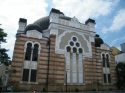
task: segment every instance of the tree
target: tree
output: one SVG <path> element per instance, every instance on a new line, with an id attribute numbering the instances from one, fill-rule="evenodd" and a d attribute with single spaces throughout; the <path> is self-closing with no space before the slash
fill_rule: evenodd
<path id="1" fill-rule="evenodd" d="M 6 65 L 7 67 L 10 63 L 10 58 L 7 53 L 8 50 L 4 48 L 1 48 L 1 44 L 4 43 L 6 43 L 6 39 L 5 38 L 7 37 L 7 33 L 4 32 L 2 28 L 0 28 L 0 63 L 2 63 Z"/>
<path id="2" fill-rule="evenodd" d="M 117 85 L 118 89 L 125 89 L 125 61 L 123 64 L 123 62 L 119 62 L 121 63 L 118 63 L 116 67 L 117 77 Z"/>

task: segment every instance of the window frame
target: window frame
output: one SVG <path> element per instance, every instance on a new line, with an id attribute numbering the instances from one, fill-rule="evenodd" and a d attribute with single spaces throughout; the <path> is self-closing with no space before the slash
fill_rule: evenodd
<path id="1" fill-rule="evenodd" d="M 111 84 L 111 79 L 110 66 L 110 57 L 109 53 L 103 53 L 105 52 L 101 53 L 102 66 L 103 70 L 103 83 L 106 84 Z M 106 69 L 109 69 L 109 72 L 106 72 Z M 106 57 L 108 54 L 108 60 L 107 62 L 107 57 Z M 106 82 L 105 80 L 106 77 Z M 104 54 L 104 58 L 103 56 Z M 105 77 L 104 76 L 105 73 Z M 105 72 L 104 71 L 105 69 Z M 109 75 L 110 75 L 110 76 L 109 77 Z"/>
<path id="2" fill-rule="evenodd" d="M 25 46 L 24 46 L 24 64 L 25 62 L 29 62 L 30 63 L 30 65 L 32 65 L 31 63 L 35 62 L 37 65 L 39 60 L 39 56 L 40 56 L 41 46 L 40 43 L 37 42 L 35 42 L 34 43 L 32 41 L 28 41 L 25 43 Z M 27 82 L 27 83 L 33 83 L 34 84 L 34 83 L 37 83 L 37 69 L 38 67 L 35 68 L 32 68 L 32 66 L 24 67 L 24 66 L 22 67 L 22 78 L 21 78 L 21 82 L 25 82 L 26 83 Z M 31 57 L 30 57 L 30 60 L 25 60 L 26 50 L 28 50 L 26 49 L 27 48 L 27 44 L 30 43 L 32 44 Z M 37 49 L 37 60 L 36 61 L 32 60 L 33 59 L 33 50 L 35 45 L 38 45 L 38 49 Z M 29 70 L 29 73 L 28 73 L 28 80 L 27 81 L 26 80 L 25 81 L 23 80 L 24 74 L 25 72 L 24 71 L 25 69 L 28 69 Z M 35 77 L 34 80 L 32 80 L 33 78 L 32 78 L 32 74 L 35 75 Z M 36 72 L 33 74 L 32 70 L 35 70 Z M 32 79 L 31 78 L 32 78 Z"/>

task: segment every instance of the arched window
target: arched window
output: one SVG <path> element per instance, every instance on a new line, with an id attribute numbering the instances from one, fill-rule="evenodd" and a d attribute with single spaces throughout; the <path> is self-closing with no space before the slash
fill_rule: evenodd
<path id="1" fill-rule="evenodd" d="M 77 50 L 74 46 L 73 48 L 73 53 L 76 53 L 77 51 Z"/>
<path id="2" fill-rule="evenodd" d="M 70 46 L 67 46 L 66 50 L 68 51 L 66 52 L 70 52 L 71 50 Z"/>
<path id="3" fill-rule="evenodd" d="M 106 59 L 107 67 L 110 67 L 109 62 L 109 56 L 110 55 L 106 54 Z"/>
<path id="4" fill-rule="evenodd" d="M 83 52 L 82 48 L 79 48 L 79 53 L 83 53 Z"/>
<path id="5" fill-rule="evenodd" d="M 109 66 L 110 68 L 109 63 L 109 55 L 104 53 L 103 52 L 102 57 L 103 71 L 103 75 L 104 83 L 111 83 L 111 78 L 110 71 Z"/>
<path id="6" fill-rule="evenodd" d="M 33 52 L 32 61 L 37 61 L 38 59 L 38 52 L 39 46 L 40 45 L 36 44 L 34 46 Z"/>
<path id="7" fill-rule="evenodd" d="M 66 76 L 65 81 L 66 85 L 67 83 L 76 84 L 82 84 L 83 82 L 83 49 L 81 47 L 80 42 L 79 42 L 77 37 L 73 36 L 69 41 L 68 46 L 66 48 L 66 55 L 65 53 L 66 57 L 65 55 L 66 59 L 65 68 L 66 74 L 65 74 Z"/>
<path id="8" fill-rule="evenodd" d="M 102 56 L 103 67 L 105 67 L 105 55 L 103 53 Z"/>
<path id="9" fill-rule="evenodd" d="M 26 42 L 26 53 L 25 53 L 24 66 L 23 70 L 22 74 L 23 72 L 22 77 L 22 81 L 29 82 L 36 82 L 37 70 L 37 64 L 39 63 L 33 61 L 38 61 L 38 55 L 40 51 L 40 43 L 39 45 L 36 41 L 34 44 L 34 47 L 33 44 L 32 40 L 31 42 L 30 40 L 27 44 Z M 33 48 L 32 50 L 32 45 L 33 46 Z"/>
<path id="10" fill-rule="evenodd" d="M 31 43 L 27 43 L 27 46 L 25 56 L 25 60 L 30 60 L 31 56 L 32 48 L 32 44 Z"/>

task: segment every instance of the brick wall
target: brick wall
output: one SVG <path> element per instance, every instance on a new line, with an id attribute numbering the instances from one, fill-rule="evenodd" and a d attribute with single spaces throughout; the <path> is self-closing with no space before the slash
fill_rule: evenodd
<path id="1" fill-rule="evenodd" d="M 12 63 L 12 70 L 16 70 L 16 73 L 11 73 L 11 75 L 10 82 L 14 85 L 20 89 L 25 89 L 30 90 L 34 89 L 42 91 L 41 90 L 44 88 L 46 88 L 47 75 L 48 61 L 48 52 L 47 39 L 39 39 L 28 37 L 25 36 L 25 35 L 19 36 L 17 36 L 15 45 L 13 58 Z M 97 88 L 101 90 L 110 88 L 115 89 L 116 77 L 115 67 L 116 65 L 114 60 L 114 56 L 112 55 L 110 51 L 99 49 L 101 48 L 96 48 L 94 47 L 94 43 L 92 43 L 92 57 L 94 58 L 84 58 L 83 62 L 84 72 L 84 81 L 85 81 L 83 85 L 68 85 L 67 87 L 68 91 L 75 91 L 76 87 L 77 88 L 82 91 L 83 90 L 91 90 Z M 51 41 L 50 46 L 50 55 L 48 80 L 48 89 L 51 91 L 64 91 L 66 90 L 66 86 L 64 84 L 64 75 L 65 59 L 64 55 L 55 53 L 55 40 L 56 36 L 52 35 L 51 34 L 50 41 Z M 21 81 L 23 64 L 24 60 L 24 46 L 26 42 L 27 41 L 39 42 L 41 45 L 41 49 L 38 62 L 37 75 L 37 83 L 35 84 L 23 83 L 19 82 Z M 103 52 L 109 52 L 110 54 L 110 65 L 111 79 L 112 83 L 110 84 L 104 84 L 103 81 L 103 74 L 101 58 L 101 53 Z"/>

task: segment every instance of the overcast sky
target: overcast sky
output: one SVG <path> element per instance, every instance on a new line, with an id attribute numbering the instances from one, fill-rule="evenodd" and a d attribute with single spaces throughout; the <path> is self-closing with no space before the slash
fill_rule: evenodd
<path id="1" fill-rule="evenodd" d="M 18 27 L 18 22 L 19 18 L 25 18 L 28 20 L 28 24 L 32 23 L 38 19 L 45 16 L 49 15 L 51 8 L 56 8 L 63 12 L 66 16 L 74 17 L 74 16 L 79 19 L 80 22 L 84 23 L 86 19 L 91 18 L 95 19 L 96 23 L 96 31 L 104 41 L 106 43 L 111 46 L 115 46 L 118 48 L 120 48 L 120 44 L 123 43 L 125 43 L 125 0 L 0 0 L 0 24 L 2 24 L 0 27 L 4 29 L 4 30 L 8 35 L 7 39 L 7 43 L 2 46 L 3 47 L 5 47 L 10 50 L 9 51 L 8 53 L 10 57 L 12 57 L 15 40 L 15 35 L 17 31 Z"/>

